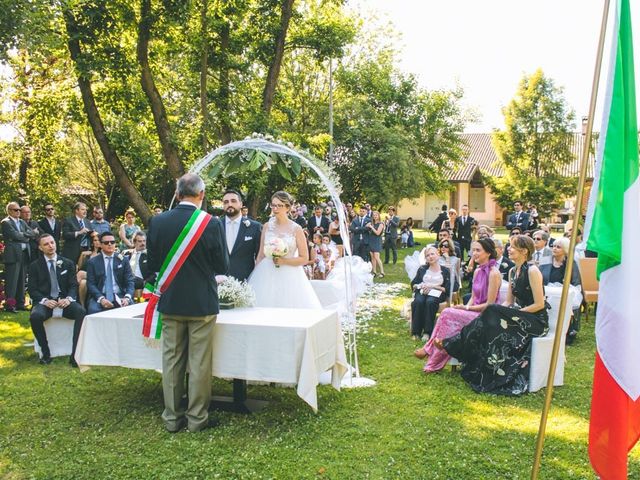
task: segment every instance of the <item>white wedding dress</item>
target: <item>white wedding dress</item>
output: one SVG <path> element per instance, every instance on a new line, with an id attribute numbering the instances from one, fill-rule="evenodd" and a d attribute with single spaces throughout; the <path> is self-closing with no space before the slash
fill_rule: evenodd
<path id="1" fill-rule="evenodd" d="M 321 303 L 305 273 L 302 266 L 295 266 L 283 265 L 276 267 L 271 257 L 264 257 L 255 268 L 248 280 L 248 284 L 252 287 L 255 293 L 255 307 L 292 308 L 322 309 Z M 282 239 L 288 247 L 286 258 L 298 257 L 297 245 L 295 231 L 301 227 L 291 220 L 283 226 L 278 225 L 275 217 L 271 217 L 265 227 L 265 244 L 275 237 Z"/>

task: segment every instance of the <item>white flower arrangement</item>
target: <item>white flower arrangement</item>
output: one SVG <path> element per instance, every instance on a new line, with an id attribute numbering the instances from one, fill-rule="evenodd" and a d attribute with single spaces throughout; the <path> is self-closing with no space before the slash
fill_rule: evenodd
<path id="1" fill-rule="evenodd" d="M 232 304 L 236 307 L 249 307 L 254 305 L 255 301 L 255 294 L 251 286 L 245 281 L 240 281 L 233 277 L 226 277 L 218 286 L 218 297 L 220 303 L 228 304 Z"/>

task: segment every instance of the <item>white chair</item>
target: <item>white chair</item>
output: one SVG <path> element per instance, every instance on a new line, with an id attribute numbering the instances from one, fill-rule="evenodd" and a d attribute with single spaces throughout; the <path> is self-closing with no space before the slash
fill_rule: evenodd
<path id="1" fill-rule="evenodd" d="M 45 330 L 50 351 L 51 357 L 70 356 L 72 350 L 73 336 L 74 320 L 58 317 L 52 317 L 44 322 Z M 34 341 L 34 351 L 42 358 L 41 348 L 36 339 Z"/>
<path id="2" fill-rule="evenodd" d="M 546 386 L 551 359 L 559 310 L 560 295 L 549 295 L 547 299 L 552 308 L 548 311 L 549 325 L 549 330 L 546 336 L 534 338 L 532 342 L 532 346 L 529 381 L 529 392 L 535 392 Z M 565 345 L 566 335 L 570 322 L 570 318 L 572 313 L 573 291 L 569 291 L 564 316 L 563 328 L 556 370 L 554 380 L 554 386 L 558 386 L 563 385 L 564 381 L 565 353 Z"/>

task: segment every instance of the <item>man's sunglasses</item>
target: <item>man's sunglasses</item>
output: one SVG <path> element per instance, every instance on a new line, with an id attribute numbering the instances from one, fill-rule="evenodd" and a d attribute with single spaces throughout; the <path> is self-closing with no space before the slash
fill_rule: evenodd
<path id="1" fill-rule="evenodd" d="M 102 244 L 107 245 L 115 244 L 117 242 L 114 240 L 108 240 L 104 241 L 105 240 L 101 241 Z"/>

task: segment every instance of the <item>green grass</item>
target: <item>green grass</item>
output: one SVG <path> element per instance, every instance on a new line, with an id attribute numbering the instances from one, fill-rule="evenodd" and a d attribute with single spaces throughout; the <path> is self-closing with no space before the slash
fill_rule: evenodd
<path id="1" fill-rule="evenodd" d="M 32 349 L 22 345 L 32 339 L 26 314 L 14 316 L 0 314 L 0 479 L 57 479 L 76 478 L 109 479 L 244 478 L 385 479 L 528 479 L 544 392 L 511 398 L 474 394 L 455 373 L 448 371 L 426 377 L 421 370 L 422 363 L 411 355 L 417 344 L 409 338 L 406 322 L 400 318 L 399 309 L 410 293 L 409 289 L 371 323 L 368 332 L 359 339 L 361 373 L 379 382 L 372 388 L 336 391 L 327 386 L 319 387 L 319 414 L 314 414 L 290 388 L 250 387 L 250 395 L 272 401 L 265 411 L 252 416 L 220 413 L 221 427 L 197 434 L 167 434 L 160 419 L 162 404 L 160 376 L 156 372 L 97 367 L 83 374 L 69 367 L 66 358 L 58 358 L 48 367 L 39 366 Z M 594 344 L 593 323 L 585 324 L 576 344 L 568 348 L 565 386 L 556 389 L 548 426 L 541 479 L 593 478 L 586 452 Z M 386 282 L 407 281 L 401 262 L 387 270 Z M 629 478 L 640 478 L 640 454 L 636 449 L 631 456 Z M 230 384 L 216 379 L 214 393 L 230 393 Z M 416 238 L 424 244 L 428 237 L 419 231 Z M 400 250 L 400 259 L 414 250 Z"/>

